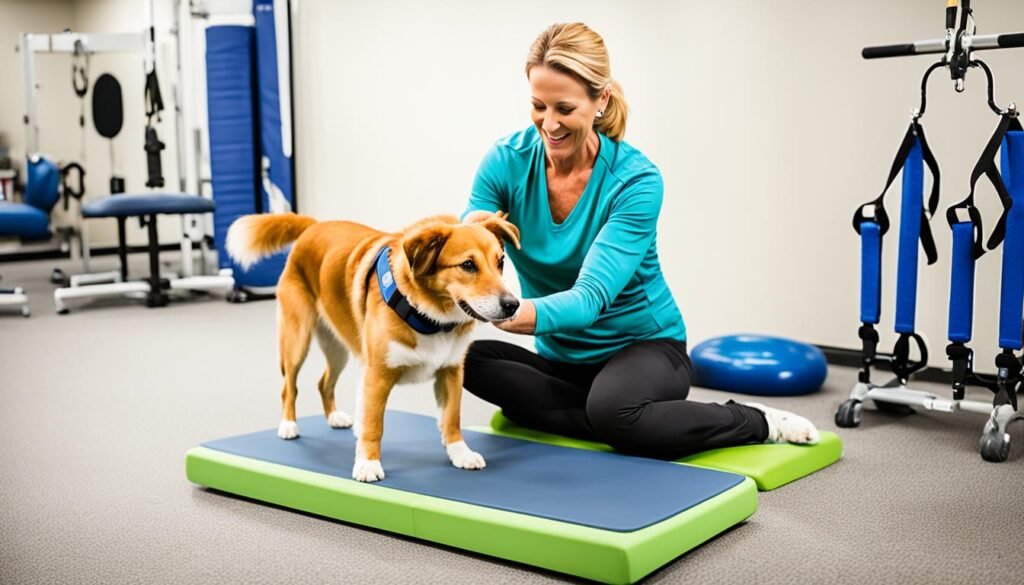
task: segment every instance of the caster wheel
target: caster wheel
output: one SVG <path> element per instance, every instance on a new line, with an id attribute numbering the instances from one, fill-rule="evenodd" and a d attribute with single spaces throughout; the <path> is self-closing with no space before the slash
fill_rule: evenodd
<path id="1" fill-rule="evenodd" d="M 912 407 L 904 404 L 898 404 L 875 400 L 874 402 L 878 410 L 882 412 L 898 415 L 906 415 L 915 414 L 916 412 Z"/>
<path id="2" fill-rule="evenodd" d="M 66 286 L 68 282 L 68 278 L 62 270 L 58 268 L 56 268 L 52 271 L 50 279 L 51 283 L 63 286 Z"/>
<path id="3" fill-rule="evenodd" d="M 994 430 L 982 435 L 979 446 L 980 452 L 983 459 L 990 462 L 1004 462 L 1008 458 L 1009 452 L 1009 436 Z"/>
<path id="4" fill-rule="evenodd" d="M 27 307 L 22 307 L 21 312 L 22 316 L 27 318 L 31 316 L 31 310 Z"/>
<path id="5" fill-rule="evenodd" d="M 228 293 L 226 298 L 228 302 L 233 303 L 243 303 L 248 300 L 248 296 L 246 292 L 239 290 L 233 290 Z"/>
<path id="6" fill-rule="evenodd" d="M 853 399 L 849 399 L 840 405 L 835 415 L 835 422 L 837 426 L 844 428 L 853 428 L 859 426 L 861 422 L 861 418 L 862 402 Z"/>
<path id="7" fill-rule="evenodd" d="M 56 311 L 58 315 L 65 315 L 69 314 L 69 310 L 70 309 L 64 308 Z"/>

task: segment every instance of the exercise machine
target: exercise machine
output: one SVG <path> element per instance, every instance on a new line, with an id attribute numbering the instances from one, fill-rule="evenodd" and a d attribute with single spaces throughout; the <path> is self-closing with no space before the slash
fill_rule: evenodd
<path id="1" fill-rule="evenodd" d="M 872 400 L 880 410 L 906 412 L 915 407 L 944 412 L 970 411 L 989 415 L 978 447 L 985 461 L 1003 461 L 1008 457 L 1010 437 L 1005 428 L 1020 415 L 1016 397 L 1021 391 L 1022 357 L 1017 356 L 1024 332 L 1024 137 L 1015 103 L 1000 108 L 994 97 L 994 79 L 990 67 L 973 56 L 974 51 L 1024 47 L 1024 33 L 977 35 L 971 0 L 949 1 L 945 14 L 946 34 L 943 39 L 865 48 L 861 55 L 867 59 L 940 53 L 944 56 L 926 70 L 921 83 L 921 101 L 900 146 L 880 196 L 858 207 L 852 224 L 861 238 L 861 317 L 862 367 L 849 399 L 840 405 L 834 419 L 839 427 L 857 427 L 861 422 L 863 402 Z M 915 326 L 919 250 L 923 250 L 930 265 L 938 256 L 930 224 L 939 204 L 940 167 L 929 149 L 921 121 L 926 110 L 928 77 L 940 68 L 948 71 L 956 92 L 963 92 L 968 71 L 979 68 L 986 76 L 988 105 L 1000 120 L 972 172 L 968 197 L 945 210 L 953 236 L 948 355 L 952 363 L 952 398 L 908 387 L 911 377 L 928 364 L 928 348 Z M 985 253 L 1002 247 L 999 354 L 995 359 L 996 375 L 988 376 L 974 372 L 973 351 L 967 344 L 971 340 L 974 297 L 974 263 Z M 877 353 L 881 295 L 881 240 L 891 225 L 884 206 L 884 196 L 898 174 L 902 173 L 902 198 L 899 230 L 895 327 L 898 338 L 890 356 Z M 1003 209 L 986 242 L 982 215 L 974 204 L 975 186 L 983 176 L 993 185 Z M 993 403 L 965 399 L 967 386 L 985 387 L 994 393 Z M 881 385 L 871 382 L 872 367 L 886 363 L 895 377 Z M 925 166 L 932 178 L 932 187 L 926 200 L 924 189 Z M 996 152 L 1001 152 L 1001 166 L 995 163 Z M 910 356 L 916 347 L 917 360 Z"/>

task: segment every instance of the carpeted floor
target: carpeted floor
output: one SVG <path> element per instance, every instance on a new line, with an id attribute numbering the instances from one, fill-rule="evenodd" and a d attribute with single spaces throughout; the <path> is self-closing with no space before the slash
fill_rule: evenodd
<path id="1" fill-rule="evenodd" d="M 562 583 L 562 576 L 228 496 L 191 485 L 184 477 L 184 452 L 204 440 L 277 426 L 280 394 L 273 301 L 231 306 L 220 299 L 199 299 L 156 310 L 123 300 L 98 302 L 64 316 L 54 315 L 48 273 L 55 264 L 76 270 L 71 263 L 33 262 L 0 265 L 4 286 L 23 285 L 30 292 L 34 314 L 30 319 L 0 315 L 0 583 L 445 583 Z M 1024 527 L 1020 504 L 1024 486 L 1024 424 L 1014 428 L 1010 460 L 1002 464 L 983 463 L 976 450 L 984 416 L 925 413 L 901 417 L 866 411 L 861 428 L 839 430 L 846 452 L 841 462 L 804 480 L 761 495 L 759 511 L 748 521 L 649 576 L 648 583 L 1017 583 L 1022 582 L 1019 546 Z M 796 410 L 833 432 L 832 414 L 855 380 L 854 370 L 833 367 L 823 391 L 813 396 L 769 401 L 771 405 Z M 314 384 L 325 362 L 315 348 L 300 378 L 299 415 L 318 414 L 320 406 Z M 397 388 L 390 407 L 433 415 L 432 393 L 426 385 Z M 464 425 L 485 424 L 493 408 L 469 395 L 464 402 Z M 349 370 L 338 385 L 341 405 L 351 411 L 357 374 Z M 722 401 L 728 394 L 696 389 L 693 399 Z M 481 328 L 481 336 L 499 337 L 497 330 Z"/>

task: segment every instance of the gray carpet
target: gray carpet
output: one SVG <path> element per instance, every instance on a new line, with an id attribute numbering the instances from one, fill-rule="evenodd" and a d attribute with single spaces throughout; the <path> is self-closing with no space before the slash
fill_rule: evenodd
<path id="1" fill-rule="evenodd" d="M 33 317 L 0 316 L 0 583 L 536 583 L 565 581 L 558 575 L 244 500 L 193 486 L 184 478 L 184 452 L 204 440 L 276 426 L 279 415 L 280 382 L 276 364 L 274 303 L 230 305 L 219 299 L 203 299 L 151 310 L 131 301 L 98 301 L 67 316 L 55 316 L 47 277 L 54 262 L 0 264 L 4 285 L 24 285 L 32 297 Z M 760 510 L 748 521 L 649 576 L 649 583 L 1021 583 L 1019 545 L 1024 528 L 1021 500 L 1024 484 L 1024 424 L 1014 428 L 1010 462 L 987 464 L 978 457 L 977 444 L 984 416 L 927 414 L 900 417 L 867 411 L 861 429 L 839 431 L 845 443 L 844 460 L 820 473 L 760 497 Z M 771 400 L 770 405 L 797 410 L 828 430 L 836 430 L 831 416 L 856 379 L 854 370 L 833 367 L 822 393 L 808 397 Z M 320 407 L 314 384 L 325 362 L 314 348 L 300 379 L 299 415 L 318 414 Z M 434 412 L 429 386 L 397 388 L 390 407 L 430 414 Z M 493 408 L 469 396 L 464 405 L 464 424 L 485 424 Z M 349 371 L 339 383 L 341 405 L 351 411 L 356 373 Z M 697 389 L 693 398 L 720 401 L 728 394 Z M 483 335 L 497 337 L 496 330 L 481 329 Z"/>

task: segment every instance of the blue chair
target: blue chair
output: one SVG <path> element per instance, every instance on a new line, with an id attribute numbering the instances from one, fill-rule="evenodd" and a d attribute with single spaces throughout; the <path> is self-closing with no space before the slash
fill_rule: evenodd
<path id="1" fill-rule="evenodd" d="M 28 159 L 26 166 L 26 186 L 24 194 L 24 203 L 0 201 L 0 237 L 16 237 L 22 240 L 45 240 L 51 238 L 50 213 L 60 198 L 60 172 L 57 165 L 47 158 L 36 155 Z M 19 308 L 23 316 L 28 317 L 30 313 L 26 296 L 20 287 L 0 288 L 0 306 Z"/>
<path id="2" fill-rule="evenodd" d="M 13 236 L 26 240 L 36 240 L 47 239 L 51 236 L 50 223 L 50 213 L 60 198 L 60 171 L 54 162 L 44 157 L 36 155 L 29 158 L 26 165 L 26 186 L 24 194 L 24 204 L 0 200 L 0 236 Z"/>

